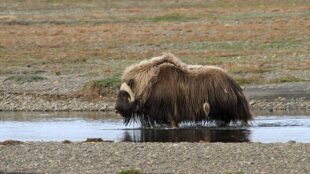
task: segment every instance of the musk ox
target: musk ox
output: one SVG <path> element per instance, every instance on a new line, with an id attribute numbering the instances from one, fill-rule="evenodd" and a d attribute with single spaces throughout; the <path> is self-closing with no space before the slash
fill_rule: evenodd
<path id="1" fill-rule="evenodd" d="M 140 122 L 145 127 L 160 125 L 167 125 L 173 127 L 177 127 L 180 122 L 189 122 L 200 123 L 206 121 L 215 121 L 219 126 L 224 126 L 232 122 L 240 121 L 246 124 L 252 117 L 248 102 L 239 85 L 220 68 L 212 66 L 192 65 L 187 65 L 171 54 L 165 54 L 162 56 L 152 58 L 131 66 L 126 69 L 122 76 L 122 83 L 119 91 L 117 95 L 117 99 L 115 107 L 116 111 L 124 117 L 125 124 L 128 124 L 131 120 Z"/>

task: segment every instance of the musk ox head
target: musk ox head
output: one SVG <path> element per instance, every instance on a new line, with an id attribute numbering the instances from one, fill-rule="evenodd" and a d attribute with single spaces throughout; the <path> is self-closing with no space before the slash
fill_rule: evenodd
<path id="1" fill-rule="evenodd" d="M 182 62 L 171 54 L 165 54 L 165 55 L 140 62 L 127 68 L 124 72 L 121 79 L 122 83 L 118 93 L 115 108 L 125 119 L 126 124 L 131 120 L 140 121 L 143 126 L 151 126 L 159 124 L 164 124 L 172 126 L 177 126 L 181 121 L 190 122 L 197 122 L 207 120 L 212 120 L 227 124 L 232 121 L 240 120 L 246 122 L 251 119 L 251 115 L 247 101 L 243 94 L 241 89 L 238 84 L 221 69 L 217 67 L 204 66 L 200 65 L 188 65 Z"/>
<path id="2" fill-rule="evenodd" d="M 181 62 L 175 57 L 171 54 L 165 54 L 165 55 L 147 60 L 145 60 L 137 64 L 131 66 L 126 69 L 123 74 L 121 80 L 121 86 L 119 91 L 117 95 L 117 100 L 115 106 L 116 111 L 122 115 L 125 119 L 126 124 L 132 119 L 136 120 L 137 119 L 143 123 L 149 125 L 148 121 L 153 120 L 147 117 L 146 111 L 145 104 L 150 96 L 152 89 L 157 81 L 160 70 L 160 65 L 167 63 L 172 64 L 179 68 L 186 65 Z"/>
<path id="3" fill-rule="evenodd" d="M 127 83 L 123 83 L 120 89 L 120 90 L 117 95 L 117 104 L 116 102 L 115 108 L 117 111 L 118 112 L 123 115 L 127 113 L 130 113 L 134 111 L 134 95 L 131 89 L 128 85 Z"/>

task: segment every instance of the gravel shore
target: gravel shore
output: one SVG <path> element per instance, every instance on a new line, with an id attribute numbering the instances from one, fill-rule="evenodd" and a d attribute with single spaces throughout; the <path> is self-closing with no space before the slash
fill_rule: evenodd
<path id="1" fill-rule="evenodd" d="M 3 75 L 0 79 L 3 83 L 0 84 L 0 111 L 110 111 L 114 109 L 115 96 L 113 92 L 110 96 L 102 96 L 102 98 L 94 100 L 86 100 L 75 94 L 84 87 L 83 86 L 89 79 L 85 77 L 77 76 L 67 76 L 55 77 L 53 76 L 49 78 L 50 80 L 20 84 L 9 81 L 4 81 L 5 77 Z M 270 112 L 279 110 L 284 111 L 297 110 L 310 111 L 310 82 L 299 82 L 297 83 L 291 83 L 273 84 L 259 85 L 243 86 L 244 92 L 249 100 L 252 109 L 257 110 L 270 111 Z"/>
<path id="2" fill-rule="evenodd" d="M 122 170 L 136 169 L 143 173 L 238 173 L 299 173 L 310 173 L 310 144 L 304 144 L 292 142 L 284 143 L 265 144 L 257 143 L 110 143 L 106 142 L 94 143 L 89 143 L 83 142 L 66 144 L 53 142 L 27 142 L 22 144 L 12 145 L 0 145 L 0 173 L 14 172 L 37 173 L 115 173 Z"/>

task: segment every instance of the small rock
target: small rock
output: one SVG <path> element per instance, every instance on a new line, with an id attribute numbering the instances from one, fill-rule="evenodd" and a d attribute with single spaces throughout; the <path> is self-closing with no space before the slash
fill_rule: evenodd
<path id="1" fill-rule="evenodd" d="M 86 138 L 88 139 L 84 142 L 104 142 L 102 138 Z"/>
<path id="2" fill-rule="evenodd" d="M 0 145 L 16 145 L 21 144 L 24 142 L 13 140 L 5 140 L 7 141 L 0 142 Z"/>
<path id="3" fill-rule="evenodd" d="M 255 100 L 251 100 L 249 103 L 251 106 L 257 103 L 256 102 Z"/>
<path id="4" fill-rule="evenodd" d="M 101 138 L 86 138 L 88 139 L 84 142 L 114 142 L 110 140 L 104 140 Z"/>
<path id="5" fill-rule="evenodd" d="M 62 140 L 62 143 L 67 144 L 73 143 L 72 142 L 68 140 L 64 140 L 63 142 Z"/>

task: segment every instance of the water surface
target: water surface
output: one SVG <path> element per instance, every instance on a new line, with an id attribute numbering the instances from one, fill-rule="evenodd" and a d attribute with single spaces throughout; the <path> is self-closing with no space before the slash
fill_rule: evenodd
<path id="1" fill-rule="evenodd" d="M 101 138 L 104 140 L 109 140 L 119 142 L 123 141 L 138 142 L 197 142 L 201 141 L 212 142 L 261 142 L 265 143 L 293 141 L 310 143 L 310 114 L 304 113 L 283 113 L 276 115 L 270 115 L 263 113 L 257 113 L 250 127 L 243 127 L 239 125 L 232 125 L 228 127 L 216 127 L 210 123 L 203 126 L 198 126 L 184 125 L 180 128 L 175 129 L 167 128 L 141 128 L 139 124 L 132 124 L 125 126 L 122 121 L 121 117 L 113 113 L 87 112 L 58 112 L 54 113 L 48 112 L 0 112 L 0 141 L 9 140 L 32 141 L 61 141 L 65 140 L 76 141 L 83 141 L 87 138 Z"/>

